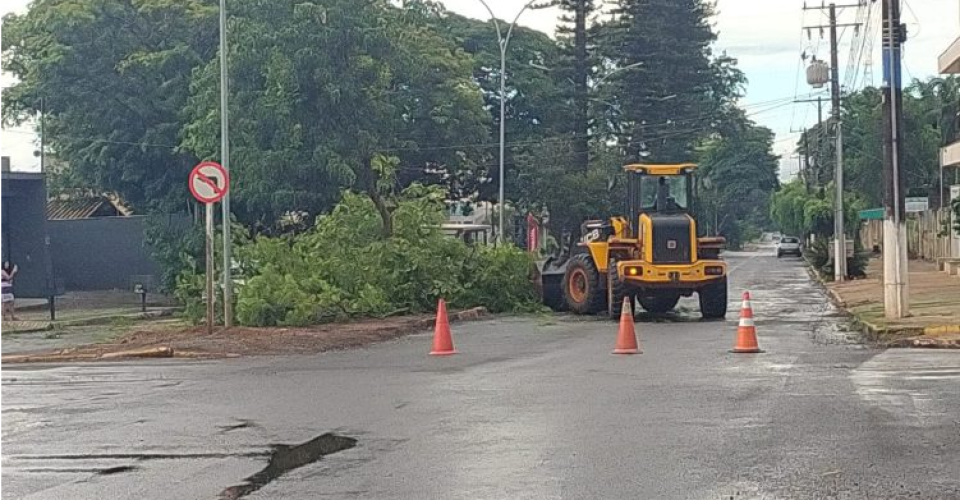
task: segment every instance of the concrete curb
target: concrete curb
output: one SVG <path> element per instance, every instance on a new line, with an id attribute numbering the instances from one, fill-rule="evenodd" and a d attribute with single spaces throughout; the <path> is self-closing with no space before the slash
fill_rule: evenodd
<path id="1" fill-rule="evenodd" d="M 213 359 L 236 358 L 241 356 L 235 353 L 212 352 L 178 349 L 167 345 L 153 346 L 115 351 L 107 351 L 108 346 L 85 345 L 76 347 L 23 354 L 12 354 L 0 356 L 1 364 L 90 362 L 142 359 L 175 358 L 186 359 Z M 448 318 L 451 323 L 481 320 L 491 315 L 486 307 L 476 307 L 469 309 L 450 313 Z M 435 318 L 426 318 L 409 324 L 409 329 L 396 337 L 400 337 L 434 327 Z"/>

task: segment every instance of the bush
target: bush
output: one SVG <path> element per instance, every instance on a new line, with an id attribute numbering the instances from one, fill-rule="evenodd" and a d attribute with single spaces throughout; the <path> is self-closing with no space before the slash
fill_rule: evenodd
<path id="1" fill-rule="evenodd" d="M 240 264 L 242 285 L 237 288 L 237 319 L 240 324 L 254 326 L 299 326 L 357 317 L 371 317 L 433 310 L 439 297 L 444 297 L 453 308 L 484 306 L 495 312 L 527 310 L 539 307 L 529 276 L 533 257 L 513 247 L 471 247 L 461 241 L 443 236 L 438 226 L 444 221 L 443 192 L 415 185 L 403 192 L 396 201 L 393 211 L 394 233 L 389 239 L 381 236 L 381 220 L 372 202 L 366 197 L 348 192 L 330 214 L 320 218 L 315 227 L 295 236 L 262 237 L 237 245 L 235 255 Z M 177 297 L 183 300 L 199 296 L 195 281 L 183 276 Z"/>
<path id="2" fill-rule="evenodd" d="M 810 264 L 819 274 L 823 279 L 832 280 L 834 276 L 834 263 L 830 256 L 830 249 L 831 241 L 825 238 L 818 238 L 815 242 L 807 246 L 804 251 L 805 257 Z M 854 278 L 864 277 L 866 275 L 865 270 L 869 260 L 869 253 L 863 251 L 862 245 L 857 238 L 854 245 L 854 253 L 853 257 L 847 259 L 847 276 Z"/>

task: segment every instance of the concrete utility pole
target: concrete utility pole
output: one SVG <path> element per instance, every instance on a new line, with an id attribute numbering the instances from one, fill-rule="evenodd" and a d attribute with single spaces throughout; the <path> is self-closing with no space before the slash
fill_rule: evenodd
<path id="1" fill-rule="evenodd" d="M 885 316 L 890 319 L 898 319 L 909 315 L 908 268 L 906 225 L 904 220 L 905 186 L 900 168 L 901 162 L 902 97 L 901 80 L 901 45 L 905 39 L 903 27 L 900 22 L 900 9 L 899 0 L 883 0 L 882 11 L 883 33 L 883 119 L 884 145 L 883 149 L 885 218 L 883 224 L 883 254 L 884 270 L 883 277 Z"/>
<path id="2" fill-rule="evenodd" d="M 834 267 L 834 275 L 835 281 L 843 281 L 846 276 L 846 251 L 844 221 L 842 127 L 841 119 L 839 73 L 837 29 L 836 4 L 830 3 L 829 8 L 829 15 L 831 51 L 831 88 L 832 112 L 835 127 L 836 153 L 835 178 L 836 195 L 834 215 L 835 250 Z"/>
<path id="3" fill-rule="evenodd" d="M 820 184 L 819 168 L 822 167 L 822 130 L 823 126 L 822 111 L 822 97 L 819 96 L 815 99 L 799 99 L 792 101 L 795 103 L 804 103 L 813 102 L 817 103 L 817 142 L 816 140 L 817 154 L 815 164 L 816 168 L 812 169 L 810 167 L 809 144 L 807 135 L 810 129 L 803 129 L 803 135 L 804 147 L 806 151 L 807 181 L 807 188 L 809 189 L 811 181 L 810 177 L 812 172 L 812 184 Z"/>
<path id="4" fill-rule="evenodd" d="M 840 102 L 841 102 L 839 79 L 838 43 L 837 28 L 847 26 L 859 27 L 861 23 L 837 24 L 837 6 L 834 2 L 825 7 L 804 7 L 805 10 L 812 9 L 828 9 L 829 24 L 825 26 L 806 27 L 808 30 L 812 28 L 828 28 L 830 35 L 830 49 L 831 53 L 830 74 L 832 106 L 832 116 L 834 121 L 836 146 L 835 185 L 836 190 L 834 210 L 834 276 L 836 281 L 843 281 L 847 275 L 847 271 L 843 200 L 843 146 Z M 838 7 L 861 7 L 861 4 L 847 4 Z"/>
<path id="5" fill-rule="evenodd" d="M 225 0 L 220 0 L 219 20 L 220 40 L 220 87 L 221 125 L 221 165 L 229 173 L 229 140 L 228 85 L 226 4 Z M 223 290 L 224 312 L 224 325 L 227 329 L 233 326 L 233 299 L 232 261 L 231 252 L 232 241 L 231 237 L 230 196 L 229 190 L 221 201 L 222 209 L 223 243 Z"/>

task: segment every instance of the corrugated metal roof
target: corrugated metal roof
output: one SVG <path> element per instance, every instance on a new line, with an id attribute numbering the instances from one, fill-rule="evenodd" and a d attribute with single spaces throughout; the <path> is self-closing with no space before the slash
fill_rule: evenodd
<path id="1" fill-rule="evenodd" d="M 128 215 L 127 210 L 121 207 L 106 197 L 89 197 L 91 198 L 73 199 L 57 199 L 49 200 L 47 206 L 47 220 L 68 220 L 83 219 L 93 217 L 104 211 L 109 212 L 109 215 Z"/>

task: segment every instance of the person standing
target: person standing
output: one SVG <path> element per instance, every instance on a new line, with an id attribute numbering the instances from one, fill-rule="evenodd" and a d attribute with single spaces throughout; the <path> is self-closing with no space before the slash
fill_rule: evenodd
<path id="1" fill-rule="evenodd" d="M 12 265 L 9 261 L 5 261 L 2 266 L 2 295 L 2 314 L 4 319 L 11 320 L 17 320 L 15 313 L 15 300 L 13 286 L 13 280 L 18 271 L 17 265 Z"/>

